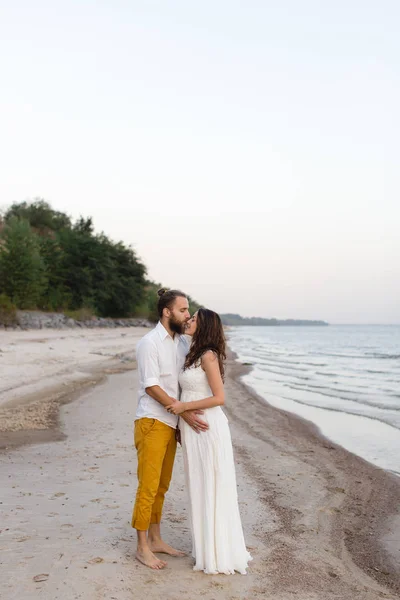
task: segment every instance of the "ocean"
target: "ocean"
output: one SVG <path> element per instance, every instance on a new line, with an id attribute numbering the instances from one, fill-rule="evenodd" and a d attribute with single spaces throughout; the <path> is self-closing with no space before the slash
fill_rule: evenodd
<path id="1" fill-rule="evenodd" d="M 400 325 L 386 326 L 280 327 L 235 327 L 230 329 L 228 335 L 229 346 L 238 356 L 240 362 L 251 363 L 253 367 L 250 373 L 244 377 L 244 382 L 272 405 L 298 415 L 316 424 L 324 436 L 379 467 L 400 475 Z"/>

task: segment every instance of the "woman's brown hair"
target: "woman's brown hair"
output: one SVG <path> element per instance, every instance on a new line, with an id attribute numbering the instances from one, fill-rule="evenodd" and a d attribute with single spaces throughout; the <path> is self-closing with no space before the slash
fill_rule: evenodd
<path id="1" fill-rule="evenodd" d="M 224 362 L 226 359 L 226 342 L 222 323 L 218 314 L 208 309 L 200 308 L 197 313 L 197 327 L 192 339 L 192 343 L 183 368 L 187 369 L 196 364 L 200 361 L 204 353 L 210 350 L 214 352 L 218 358 L 219 366 L 222 378 L 224 381 Z"/>

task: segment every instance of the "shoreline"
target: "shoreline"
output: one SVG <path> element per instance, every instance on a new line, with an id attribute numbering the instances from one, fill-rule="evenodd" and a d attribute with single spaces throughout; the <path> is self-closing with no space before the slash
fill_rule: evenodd
<path id="1" fill-rule="evenodd" d="M 256 408 L 258 423 L 261 416 L 266 419 L 275 418 L 275 426 L 284 427 L 291 437 L 292 452 L 296 450 L 302 455 L 301 462 L 315 466 L 327 481 L 332 492 L 341 496 L 339 506 L 335 503 L 322 510 L 334 517 L 332 527 L 332 540 L 338 552 L 348 551 L 356 565 L 373 579 L 395 591 L 400 593 L 400 481 L 399 477 L 372 464 L 335 443 L 323 435 L 317 425 L 296 414 L 278 408 L 270 404 L 252 388 L 241 380 L 253 367 L 237 362 L 235 353 L 230 351 L 231 369 L 230 376 Z M 236 420 L 240 420 L 242 425 L 267 441 L 267 433 L 262 431 L 258 425 L 238 414 L 236 407 L 227 409 L 228 414 Z M 394 539 L 390 544 L 392 536 L 388 524 L 389 520 L 393 523 Z M 247 467 L 251 470 L 251 456 Z"/>
<path id="2" fill-rule="evenodd" d="M 245 535 L 255 559 L 251 564 L 249 576 L 227 578 L 202 576 L 191 572 L 189 558 L 171 564 L 168 574 L 157 578 L 133 561 L 134 533 L 124 525 L 121 529 L 128 545 L 124 553 L 130 558 L 123 568 L 123 577 L 141 589 L 138 599 L 147 590 L 157 596 L 173 590 L 173 597 L 202 597 L 218 600 L 228 598 L 290 600 L 328 600 L 353 598 L 358 600 L 395 599 L 400 592 L 400 478 L 370 464 L 324 437 L 313 423 L 269 404 L 240 379 L 252 368 L 238 362 L 230 350 L 227 367 L 227 404 L 224 410 L 229 418 L 237 463 L 239 496 Z M 126 422 L 125 414 L 133 415 L 136 401 L 132 402 L 137 374 L 131 350 L 130 360 L 121 363 L 122 355 L 97 363 L 85 384 L 72 388 L 60 386 L 47 429 L 9 431 L 9 441 L 1 446 L 0 457 L 5 463 L 19 460 L 39 465 L 45 462 L 51 471 L 55 453 L 60 452 L 62 460 L 82 442 L 85 446 L 82 460 L 86 463 L 86 453 L 91 451 L 93 464 L 99 464 L 98 459 L 122 452 L 131 479 L 124 484 L 126 473 L 115 474 L 115 461 L 100 477 L 96 471 L 89 477 L 116 486 L 126 486 L 135 479 L 135 459 L 131 436 L 131 424 Z M 182 460 L 178 451 L 173 483 L 166 502 L 165 527 L 169 540 L 181 546 L 187 544 L 188 524 L 178 508 L 185 504 Z M 87 477 L 82 471 L 78 459 L 73 460 L 69 496 L 79 496 L 79 482 Z M 11 410 L 39 407 L 49 400 L 43 395 L 27 404 L 20 398 Z M 79 522 L 79 504 L 70 515 L 70 523 Z M 99 424 L 100 432 L 93 433 L 93 441 L 86 440 L 87 430 L 96 430 Z M 132 592 L 118 593 L 112 593 L 123 600 L 132 597 Z M 104 511 L 100 519 L 105 527 L 110 514 Z M 110 404 L 110 397 L 121 403 L 115 411 Z M 118 519 L 125 524 L 130 496 L 128 505 Z M 82 581 L 74 591 L 81 593 L 86 585 Z M 176 587 L 177 569 L 182 589 Z M 120 443 L 122 422 L 125 433 Z M 92 598 L 89 586 L 85 598 Z M 16 543 L 15 553 L 24 545 Z M 82 433 L 78 435 L 75 427 L 82 427 Z M 203 587 L 211 581 L 209 592 Z M 113 371 L 122 374 L 108 377 Z M 102 529 L 97 535 L 104 539 Z"/>
<path id="3" fill-rule="evenodd" d="M 342 326 L 335 326 L 330 333 L 306 331 L 298 335 L 294 329 L 289 333 L 275 331 L 271 334 L 263 327 L 253 333 L 248 329 L 243 333 L 238 327 L 227 335 L 232 349 L 237 352 L 239 360 L 253 365 L 253 369 L 244 377 L 244 382 L 251 387 L 271 405 L 296 415 L 315 424 L 326 438 L 380 468 L 400 477 L 400 457 L 399 368 L 396 344 L 400 330 L 393 326 L 379 328 L 375 332 L 367 326 L 360 331 L 353 325 L 347 333 Z"/>

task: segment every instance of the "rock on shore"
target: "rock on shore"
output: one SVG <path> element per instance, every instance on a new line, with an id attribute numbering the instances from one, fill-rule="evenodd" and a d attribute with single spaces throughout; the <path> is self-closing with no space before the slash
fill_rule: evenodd
<path id="1" fill-rule="evenodd" d="M 153 327 L 152 323 L 145 319 L 137 318 L 114 319 L 110 318 L 93 317 L 83 320 L 77 320 L 69 317 L 62 313 L 31 311 L 17 311 L 17 323 L 8 329 L 26 330 L 33 329 L 62 329 L 85 328 L 94 328 L 141 327 Z M 0 325 L 0 329 L 5 327 Z"/>

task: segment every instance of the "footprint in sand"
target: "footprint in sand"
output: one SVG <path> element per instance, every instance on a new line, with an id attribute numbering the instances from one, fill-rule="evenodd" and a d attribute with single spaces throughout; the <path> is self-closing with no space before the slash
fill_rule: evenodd
<path id="1" fill-rule="evenodd" d="M 168 521 L 169 521 L 173 523 L 183 523 L 185 520 L 186 522 L 186 517 L 182 516 L 169 516 L 167 517 Z"/>
<path id="2" fill-rule="evenodd" d="M 48 577 L 49 579 L 49 574 L 40 574 L 33 577 L 33 581 L 37 583 L 47 581 Z"/>
<path id="3" fill-rule="evenodd" d="M 331 492 L 339 493 L 344 494 L 346 493 L 345 489 L 341 487 L 327 487 L 326 489 Z"/>
<path id="4" fill-rule="evenodd" d="M 101 557 L 96 557 L 86 562 L 89 564 L 97 564 L 105 562 L 103 561 L 105 560 Z"/>
<path id="5" fill-rule="evenodd" d="M 100 455 L 96 455 L 96 458 L 99 459 L 109 457 L 115 456 L 115 454 L 111 453 L 105 453 L 107 454 Z"/>

